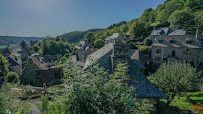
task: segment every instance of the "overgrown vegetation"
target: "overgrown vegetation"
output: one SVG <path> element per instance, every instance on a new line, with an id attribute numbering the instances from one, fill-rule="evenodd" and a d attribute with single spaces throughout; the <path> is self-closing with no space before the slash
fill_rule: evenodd
<path id="1" fill-rule="evenodd" d="M 198 71 L 189 64 L 184 61 L 183 62 L 169 63 L 171 62 L 165 63 L 163 63 L 157 71 L 153 74 L 152 74 L 150 78 L 153 83 L 157 85 L 160 89 L 166 93 L 171 93 L 172 95 L 171 99 L 167 102 L 167 104 L 171 103 L 174 98 L 174 97 L 177 93 L 179 99 L 181 95 L 181 94 L 185 94 L 186 92 L 190 90 L 194 90 L 198 88 L 198 85 L 201 74 L 201 72 L 196 72 Z"/>
<path id="2" fill-rule="evenodd" d="M 65 65 L 64 67 L 65 71 L 63 88 L 60 88 L 57 93 L 56 89 L 51 89 L 50 92 L 55 94 L 54 95 L 54 103 L 62 106 L 65 105 L 68 111 L 68 112 L 73 113 L 147 113 L 151 110 L 151 106 L 152 105 L 144 103 L 147 101 L 143 101 L 143 104 L 139 104 L 134 96 L 135 88 L 128 86 L 127 82 L 129 79 L 127 68 L 127 66 L 123 64 L 118 65 L 116 70 L 113 74 L 109 76 L 109 74 L 102 69 L 104 68 L 100 68 L 96 65 L 90 67 L 90 70 L 86 71 L 82 70 L 81 68 L 70 61 L 68 61 Z"/>
<path id="3" fill-rule="evenodd" d="M 74 49 L 74 45 L 62 40 L 63 39 L 59 39 L 55 38 L 56 39 L 45 39 L 41 41 L 40 41 L 33 46 L 33 49 L 36 53 L 37 52 L 41 53 L 39 54 L 43 56 L 46 55 L 54 55 L 58 54 L 63 55 L 67 54 L 72 53 Z"/>

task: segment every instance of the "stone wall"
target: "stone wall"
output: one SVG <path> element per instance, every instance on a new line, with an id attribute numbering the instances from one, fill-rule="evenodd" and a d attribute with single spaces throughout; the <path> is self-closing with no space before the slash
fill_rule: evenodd
<path id="1" fill-rule="evenodd" d="M 190 63 L 193 62 L 194 66 L 198 66 L 200 63 L 199 59 L 201 56 L 201 51 L 203 50 L 196 48 L 183 48 L 167 47 L 159 47 L 153 46 L 152 49 L 152 60 L 157 63 L 161 63 L 165 60 L 164 59 L 170 58 L 169 57 L 173 57 L 177 59 L 180 60 L 185 60 L 185 61 Z M 161 50 L 161 54 L 157 53 L 156 52 L 157 49 L 160 49 Z M 160 57 L 161 59 L 160 61 L 158 60 L 155 61 L 155 57 Z M 173 51 L 176 53 L 174 54 L 176 55 L 172 56 Z"/>
<path id="2" fill-rule="evenodd" d="M 26 66 L 24 70 L 22 72 L 22 77 L 21 78 L 22 84 L 31 84 L 32 85 L 34 81 L 36 76 L 35 69 L 39 69 L 40 68 L 36 66 L 33 62 L 29 61 L 29 62 Z"/>

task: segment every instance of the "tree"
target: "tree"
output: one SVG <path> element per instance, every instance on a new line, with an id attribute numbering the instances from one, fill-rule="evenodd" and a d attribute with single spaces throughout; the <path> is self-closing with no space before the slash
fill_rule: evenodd
<path id="1" fill-rule="evenodd" d="M 20 80 L 20 78 L 18 74 L 14 72 L 9 72 L 6 76 L 5 78 L 6 82 L 11 83 L 9 82 L 14 83 L 18 83 Z"/>
<path id="2" fill-rule="evenodd" d="M 168 104 L 172 101 L 175 95 L 178 94 L 178 98 L 180 98 L 180 94 L 183 93 L 187 92 L 189 90 L 193 90 L 198 84 L 197 85 L 199 77 L 200 79 L 201 73 L 202 72 L 196 72 L 198 71 L 189 64 L 184 61 L 183 62 L 169 63 L 171 62 L 165 63 L 163 63 L 160 67 L 155 73 L 151 75 L 152 82 L 157 85 L 160 89 L 166 93 L 172 93 L 172 99 L 168 101 L 167 105 Z"/>
<path id="3" fill-rule="evenodd" d="M 184 27 L 185 24 L 187 24 L 187 25 L 191 23 L 193 21 L 193 17 L 191 13 L 190 15 L 190 13 L 183 10 L 178 10 L 173 13 L 171 15 L 168 20 L 169 24 L 170 22 L 170 27 L 175 29 L 179 29 Z"/>
<path id="4" fill-rule="evenodd" d="M 154 42 L 150 39 L 148 38 L 145 38 L 144 43 L 144 45 L 149 46 Z"/>
<path id="5" fill-rule="evenodd" d="M 95 39 L 94 45 L 96 48 L 100 48 L 104 46 L 104 41 L 101 39 L 97 39 L 96 41 Z"/>
<path id="6" fill-rule="evenodd" d="M 122 64 L 118 65 L 116 70 L 113 74 L 109 76 L 110 75 L 106 72 L 96 64 L 94 64 L 90 66 L 88 71 L 84 71 L 81 67 L 77 66 L 73 61 L 67 60 L 67 62 L 64 67 L 64 86 L 63 93 L 57 96 L 58 101 L 56 100 L 55 102 L 63 103 L 66 104 L 66 109 L 71 113 L 145 113 L 149 113 L 149 111 L 151 106 L 152 105 L 148 104 L 143 103 L 141 106 L 138 102 L 137 104 L 136 98 L 133 95 L 135 91 L 135 88 L 128 86 L 127 82 L 129 79 L 128 71 L 128 67 L 126 65 Z"/>
<path id="7" fill-rule="evenodd" d="M 131 26 L 128 32 L 131 38 L 131 39 L 136 40 L 138 41 L 140 38 L 145 29 L 144 28 L 144 24 L 139 22 L 140 21 L 135 21 Z"/>
<path id="8" fill-rule="evenodd" d="M 38 52 L 40 48 L 39 48 L 37 44 L 36 43 L 33 47 L 33 50 L 36 52 Z"/>
<path id="9" fill-rule="evenodd" d="M 56 41 L 60 41 L 60 39 L 58 35 L 55 39 Z"/>
<path id="10" fill-rule="evenodd" d="M 1 54 L 0 55 L 0 77 L 5 77 L 7 75 L 8 71 L 9 63 L 7 59 Z"/>
<path id="11" fill-rule="evenodd" d="M 42 56 L 47 55 L 49 52 L 49 48 L 46 42 L 46 41 L 47 40 L 43 41 L 42 46 L 42 50 L 41 48 L 42 54 Z"/>
<path id="12" fill-rule="evenodd" d="M 84 39 L 87 39 L 89 43 L 92 43 L 93 42 L 95 38 L 93 33 L 91 32 L 87 33 L 84 37 L 86 38 Z"/>

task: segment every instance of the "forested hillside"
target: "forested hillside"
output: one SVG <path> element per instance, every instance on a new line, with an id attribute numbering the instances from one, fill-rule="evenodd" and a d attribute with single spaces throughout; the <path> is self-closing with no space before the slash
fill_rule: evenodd
<path id="1" fill-rule="evenodd" d="M 8 45 L 19 44 L 24 40 L 26 42 L 30 42 L 31 40 L 35 41 L 36 40 L 40 41 L 38 40 L 46 39 L 43 37 L 23 37 L 9 36 L 0 36 L 0 46 Z"/>
<path id="2" fill-rule="evenodd" d="M 127 22 L 124 21 L 119 23 L 116 23 L 101 31 L 94 33 L 94 38 L 97 39 L 103 39 L 103 40 L 108 36 L 120 30 L 123 35 L 128 37 L 128 40 L 136 42 L 137 41 L 142 41 L 149 36 L 154 26 L 155 27 L 169 27 L 172 29 L 181 29 L 185 26 L 189 34 L 194 34 L 196 30 L 196 28 L 201 28 L 199 29 L 203 30 L 203 0 L 168 0 L 163 4 L 158 5 L 156 9 L 149 8 L 145 10 L 141 17 L 136 19 L 132 19 L 131 21 Z"/>
<path id="3" fill-rule="evenodd" d="M 77 42 L 84 38 L 85 35 L 89 32 L 95 32 L 103 30 L 104 29 L 89 29 L 91 30 L 83 31 L 75 31 L 63 34 L 59 36 L 58 37 L 62 39 L 63 37 L 67 42 L 72 43 Z"/>

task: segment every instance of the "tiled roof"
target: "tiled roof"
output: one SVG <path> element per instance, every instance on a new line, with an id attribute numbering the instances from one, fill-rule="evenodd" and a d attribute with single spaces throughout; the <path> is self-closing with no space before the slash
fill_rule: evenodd
<path id="1" fill-rule="evenodd" d="M 173 35 L 169 36 L 165 35 L 159 35 L 161 36 L 156 36 L 156 39 L 152 45 L 153 46 L 168 47 L 180 47 L 195 48 L 202 48 L 202 45 L 200 41 L 196 39 L 195 35 L 177 35 L 179 36 Z M 190 39 L 191 41 L 191 43 L 186 43 L 186 39 Z M 172 43 L 171 44 L 169 40 L 173 40 L 174 42 Z M 161 42 L 158 41 L 161 40 Z"/>

